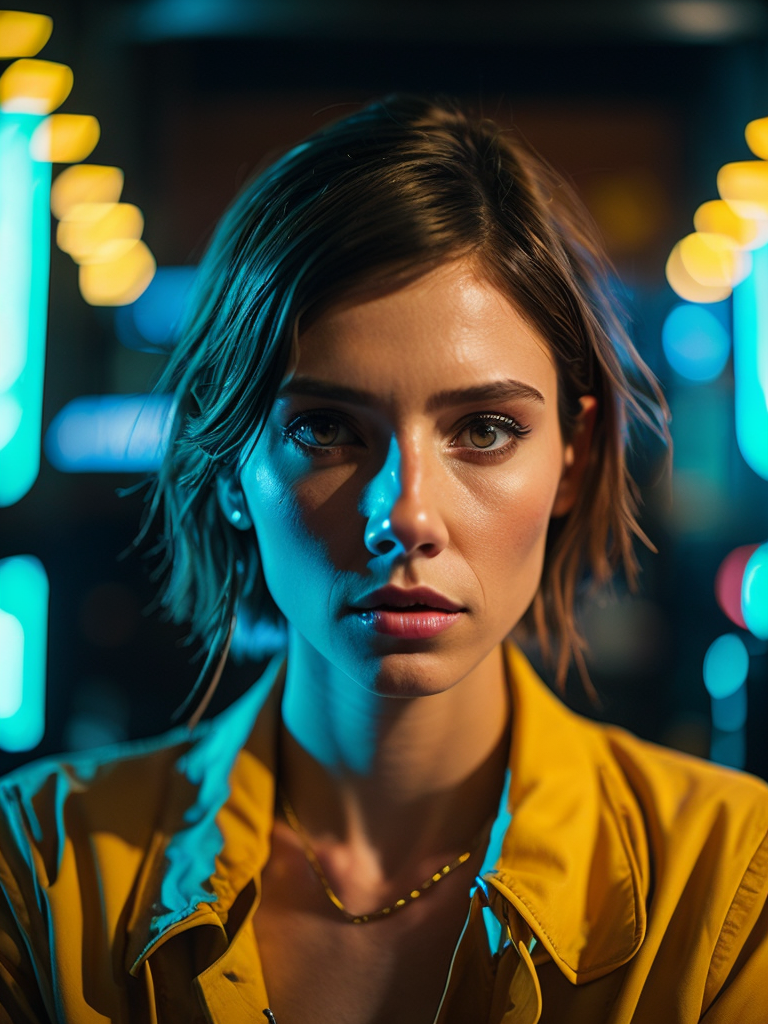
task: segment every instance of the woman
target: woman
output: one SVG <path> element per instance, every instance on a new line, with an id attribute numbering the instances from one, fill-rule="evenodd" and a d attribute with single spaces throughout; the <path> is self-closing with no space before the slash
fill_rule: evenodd
<path id="1" fill-rule="evenodd" d="M 215 686 L 234 633 L 252 646 L 263 621 L 285 622 L 288 644 L 251 691 L 217 717 L 160 738 L 102 754 L 31 766 L 4 781 L 0 871 L 0 1021 L 276 1021 L 280 1024 L 532 1024 L 543 1022 L 763 1022 L 768 1018 L 766 912 L 768 797 L 763 783 L 641 742 L 623 731 L 580 720 L 547 691 L 508 636 L 516 626 L 536 633 L 561 685 L 572 656 L 586 678 L 574 616 L 576 590 L 586 572 L 599 585 L 617 564 L 634 580 L 635 493 L 624 462 L 625 439 L 640 423 L 666 433 L 664 399 L 620 327 L 589 221 L 563 185 L 511 135 L 448 104 L 395 96 L 331 125 L 291 151 L 249 184 L 223 220 L 200 270 L 198 290 L 162 387 L 175 395 L 174 429 L 149 509 L 165 516 L 163 601 L 203 645 Z"/>

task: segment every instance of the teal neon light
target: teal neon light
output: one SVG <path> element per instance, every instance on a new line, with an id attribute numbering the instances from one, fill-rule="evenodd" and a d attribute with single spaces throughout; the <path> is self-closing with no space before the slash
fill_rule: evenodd
<path id="1" fill-rule="evenodd" d="M 47 576 L 41 563 L 33 556 L 17 556 L 0 560 L 0 708 L 0 748 L 14 752 L 33 749 L 42 740 L 45 726 L 45 693 L 48 605 L 49 586 Z"/>
<path id="2" fill-rule="evenodd" d="M 768 641 L 768 543 L 764 543 L 754 551 L 745 567 L 742 588 L 741 608 L 746 626 L 758 638 Z"/>
<path id="3" fill-rule="evenodd" d="M 753 269 L 749 276 L 734 289 L 734 359 L 736 432 L 739 448 L 747 464 L 761 477 L 768 479 L 768 245 L 753 253 Z"/>
<path id="4" fill-rule="evenodd" d="M 34 161 L 30 154 L 30 138 L 43 116 L 0 110 L 0 340 L 0 506 L 9 506 L 25 495 L 35 481 L 39 470 L 50 251 L 50 163 Z"/>

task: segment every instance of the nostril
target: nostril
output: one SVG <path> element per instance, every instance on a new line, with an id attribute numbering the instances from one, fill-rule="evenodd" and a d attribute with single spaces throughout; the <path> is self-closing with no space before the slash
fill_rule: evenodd
<path id="1" fill-rule="evenodd" d="M 376 543 L 376 552 L 383 555 L 390 553 L 394 548 L 396 546 L 394 541 L 387 539 L 383 539 Z"/>

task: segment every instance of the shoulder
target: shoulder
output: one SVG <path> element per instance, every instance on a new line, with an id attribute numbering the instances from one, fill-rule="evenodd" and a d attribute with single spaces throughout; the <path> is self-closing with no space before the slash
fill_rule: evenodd
<path id="1" fill-rule="evenodd" d="M 645 741 L 618 727 L 604 725 L 601 730 L 609 759 L 638 802 L 649 828 L 659 839 L 682 828 L 694 828 L 701 840 L 714 830 L 724 839 L 731 834 L 738 835 L 741 846 L 751 837 L 757 842 L 768 833 L 768 784 L 755 776 Z"/>
<path id="2" fill-rule="evenodd" d="M 31 870 L 47 883 L 55 879 L 66 846 L 94 833 L 111 834 L 128 846 L 143 847 L 149 840 L 175 764 L 191 741 L 187 729 L 178 729 L 160 737 L 117 745 L 87 752 L 41 759 L 0 778 L 0 882 Z"/>
<path id="3" fill-rule="evenodd" d="M 754 1019 L 754 974 L 768 971 L 768 784 L 753 776 L 645 742 L 620 729 L 607 727 L 603 731 L 610 757 L 626 788 L 626 805 L 634 801 L 640 813 L 634 827 L 645 830 L 651 878 L 647 942 L 687 952 L 688 974 L 698 977 L 703 1008 L 729 1003 L 738 1008 L 732 1019 Z M 720 1010 L 713 1010 L 715 1021 Z"/>

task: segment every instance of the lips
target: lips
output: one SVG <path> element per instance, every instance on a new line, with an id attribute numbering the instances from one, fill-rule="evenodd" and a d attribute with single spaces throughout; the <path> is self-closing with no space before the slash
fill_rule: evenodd
<path id="1" fill-rule="evenodd" d="M 357 608 L 367 610 L 392 611 L 404 612 L 411 611 L 415 613 L 432 611 L 459 612 L 464 610 L 461 605 L 435 590 L 425 586 L 404 589 L 391 585 L 373 591 L 359 602 Z"/>

